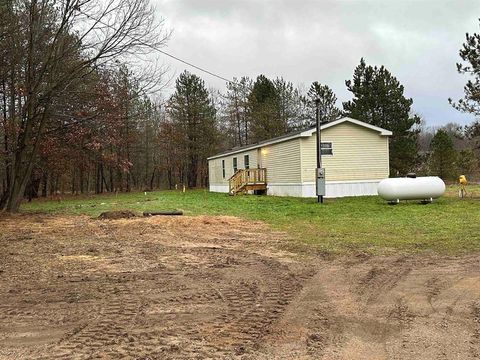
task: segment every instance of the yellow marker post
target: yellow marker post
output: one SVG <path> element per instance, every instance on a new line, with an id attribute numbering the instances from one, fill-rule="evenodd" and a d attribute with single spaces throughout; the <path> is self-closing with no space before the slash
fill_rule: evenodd
<path id="1" fill-rule="evenodd" d="M 465 175 L 460 175 L 458 181 L 460 186 L 459 197 L 463 198 L 467 195 L 466 186 L 468 183 L 467 179 L 466 179 Z"/>

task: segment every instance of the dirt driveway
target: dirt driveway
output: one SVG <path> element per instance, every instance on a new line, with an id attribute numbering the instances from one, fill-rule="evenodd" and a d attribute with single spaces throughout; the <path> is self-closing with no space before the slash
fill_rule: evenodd
<path id="1" fill-rule="evenodd" d="M 480 359 L 480 255 L 457 258 L 418 256 L 371 257 L 363 254 L 329 260 L 313 254 L 298 255 L 285 250 L 286 235 L 273 232 L 261 223 L 251 223 L 231 217 L 173 217 L 104 221 L 81 217 L 52 217 L 37 215 L 0 218 L 0 359 L 88 359 L 92 358 L 115 359 L 125 358 L 144 359 L 231 359 Z"/>

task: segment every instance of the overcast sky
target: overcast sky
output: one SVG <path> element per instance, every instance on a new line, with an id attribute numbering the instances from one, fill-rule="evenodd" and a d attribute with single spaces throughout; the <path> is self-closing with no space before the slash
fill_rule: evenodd
<path id="1" fill-rule="evenodd" d="M 462 97 L 466 77 L 457 73 L 455 64 L 459 61 L 458 51 L 464 41 L 466 32 L 479 32 L 480 0 L 430 1 L 417 0 L 337 1 L 274 0 L 240 1 L 216 0 L 152 0 L 159 17 L 164 17 L 167 27 L 174 31 L 165 51 L 228 78 L 247 76 L 254 78 L 261 73 L 271 78 L 279 76 L 295 84 L 309 86 L 312 81 L 318 81 L 331 87 L 339 99 L 338 105 L 352 97 L 345 87 L 345 80 L 350 79 L 362 56 L 369 65 L 385 65 L 404 86 L 406 95 L 414 99 L 413 110 L 424 118 L 428 125 L 441 125 L 451 121 L 466 125 L 474 119 L 471 115 L 459 113 L 448 104 L 448 97 L 456 99 Z M 169 65 L 172 75 L 177 75 L 185 69 L 202 77 L 208 86 L 224 90 L 225 82 L 166 57 L 164 62 Z"/>

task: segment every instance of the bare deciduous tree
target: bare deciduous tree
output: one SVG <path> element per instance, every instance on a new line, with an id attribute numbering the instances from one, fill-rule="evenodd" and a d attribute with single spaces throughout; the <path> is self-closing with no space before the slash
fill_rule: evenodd
<path id="1" fill-rule="evenodd" d="M 0 208 L 13 212 L 17 212 L 38 153 L 42 138 L 53 115 L 56 104 L 82 82 L 100 66 L 114 65 L 116 60 L 123 60 L 144 55 L 166 43 L 169 34 L 164 31 L 163 23 L 155 20 L 153 9 L 147 0 L 64 0 L 60 1 L 42 0 L 10 0 L 0 6 L 1 14 L 0 30 L 1 38 L 0 52 L 7 55 L 0 64 L 0 84 L 2 88 L 3 141 L 6 179 L 3 194 L 0 200 Z"/>

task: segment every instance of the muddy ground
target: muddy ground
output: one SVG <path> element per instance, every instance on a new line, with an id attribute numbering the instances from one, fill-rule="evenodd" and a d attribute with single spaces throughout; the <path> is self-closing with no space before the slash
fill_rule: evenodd
<path id="1" fill-rule="evenodd" d="M 87 217 L 60 217 L 33 215 L 0 218 L 0 359 L 7 359 L 118 359 L 122 358 L 145 359 L 231 359 L 480 359 L 480 254 L 463 257 L 405 256 L 370 256 L 361 254 L 331 259 L 314 253 L 295 253 L 283 245 L 288 241 L 284 234 L 273 232 L 264 225 L 229 217 L 161 217 L 118 220 L 94 220 Z"/>

